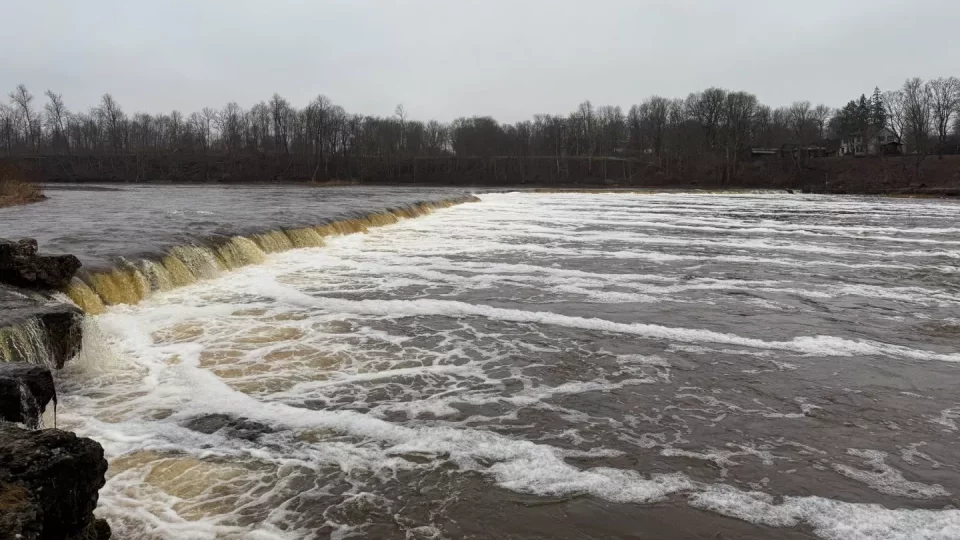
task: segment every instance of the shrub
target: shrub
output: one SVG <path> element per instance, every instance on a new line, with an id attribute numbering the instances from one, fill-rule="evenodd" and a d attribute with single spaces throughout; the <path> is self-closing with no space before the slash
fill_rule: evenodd
<path id="1" fill-rule="evenodd" d="M 7 167 L 0 167 L 0 207 L 11 206 L 41 201 L 46 198 L 41 188 L 33 183 L 23 180 L 19 174 L 13 168 Z"/>

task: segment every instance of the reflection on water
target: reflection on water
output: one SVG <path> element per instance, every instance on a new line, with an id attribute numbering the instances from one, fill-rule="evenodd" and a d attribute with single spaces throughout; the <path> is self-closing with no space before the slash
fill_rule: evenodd
<path id="1" fill-rule="evenodd" d="M 861 198 L 683 195 L 489 194 L 478 204 L 462 205 L 360 234 L 325 238 L 325 247 L 265 250 L 265 262 L 154 295 L 137 305 L 113 305 L 95 320 L 119 361 L 112 369 L 73 368 L 64 378 L 62 423 L 102 442 L 112 464 L 98 513 L 112 522 L 121 538 L 627 538 L 641 531 L 659 538 L 952 538 L 960 537 L 956 442 L 960 357 L 951 328 L 960 324 L 956 206 L 945 202 Z"/>

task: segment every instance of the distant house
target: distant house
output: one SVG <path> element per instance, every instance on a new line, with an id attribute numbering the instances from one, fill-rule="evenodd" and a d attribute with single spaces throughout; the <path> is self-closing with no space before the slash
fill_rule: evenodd
<path id="1" fill-rule="evenodd" d="M 779 155 L 779 149 L 773 148 L 752 147 L 750 150 L 750 156 L 752 160 L 774 158 Z"/>
<path id="2" fill-rule="evenodd" d="M 839 155 L 866 156 L 891 155 L 906 154 L 906 147 L 889 128 L 881 128 L 848 137 L 841 142 Z"/>
<path id="3" fill-rule="evenodd" d="M 827 156 L 835 156 L 839 154 L 841 147 L 842 143 L 842 139 L 824 139 L 821 144 L 825 147 Z"/>
<path id="4" fill-rule="evenodd" d="M 750 148 L 750 158 L 753 160 L 763 160 L 777 158 L 804 158 L 825 157 L 836 153 L 836 149 L 832 150 L 827 146 L 814 144 L 804 145 L 800 145 L 793 143 L 787 143 L 778 148 L 760 147 L 754 147 Z"/>
<path id="5" fill-rule="evenodd" d="M 808 145 L 803 145 L 791 143 L 781 145 L 779 152 L 780 157 L 806 158 L 825 157 L 829 154 L 826 147 L 814 144 Z"/>

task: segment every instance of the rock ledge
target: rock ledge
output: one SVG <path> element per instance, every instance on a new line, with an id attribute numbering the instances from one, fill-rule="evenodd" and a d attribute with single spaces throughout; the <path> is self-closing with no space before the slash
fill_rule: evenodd
<path id="1" fill-rule="evenodd" d="M 0 423 L 0 538 L 19 538 L 25 540 L 107 540 L 110 536 L 110 528 L 106 521 L 94 518 L 93 512 L 98 502 L 98 490 L 104 485 L 107 466 L 102 447 L 91 439 L 78 437 L 71 433 L 54 429 L 39 431 L 24 430 L 13 425 Z"/>

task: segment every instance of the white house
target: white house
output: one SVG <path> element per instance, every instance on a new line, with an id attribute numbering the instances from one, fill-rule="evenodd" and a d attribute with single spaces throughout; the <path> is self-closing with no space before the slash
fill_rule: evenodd
<path id="1" fill-rule="evenodd" d="M 868 156 L 906 154 L 906 147 L 890 129 L 885 127 L 878 130 L 869 130 L 862 134 L 852 136 L 843 140 L 840 147 L 839 155 Z"/>

